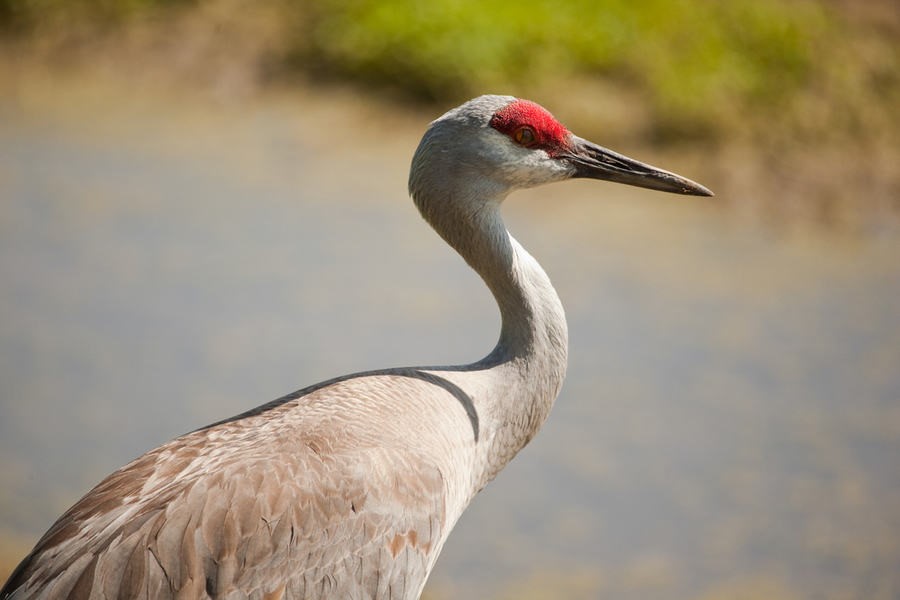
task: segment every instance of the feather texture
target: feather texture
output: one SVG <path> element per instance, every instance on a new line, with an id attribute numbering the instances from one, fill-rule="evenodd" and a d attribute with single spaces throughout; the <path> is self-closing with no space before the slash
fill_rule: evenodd
<path id="1" fill-rule="evenodd" d="M 149 452 L 108 477 L 71 508 L 51 528 L 11 578 L 6 588 L 13 598 L 232 598 L 406 598 L 418 595 L 448 529 L 447 484 L 442 473 L 456 468 L 439 455 L 472 454 L 473 439 L 466 414 L 452 394 L 424 380 L 394 375 L 369 375 L 300 393 L 251 416 L 190 433 Z M 458 419 L 457 435 L 446 433 L 447 404 Z M 434 451 L 435 438 L 443 445 L 443 452 Z"/>

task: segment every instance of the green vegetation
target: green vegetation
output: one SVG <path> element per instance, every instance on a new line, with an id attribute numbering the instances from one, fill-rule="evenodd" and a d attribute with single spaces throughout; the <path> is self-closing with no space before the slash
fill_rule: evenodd
<path id="1" fill-rule="evenodd" d="M 750 109 L 777 108 L 813 77 L 815 49 L 833 27 L 821 5 L 808 2 L 787 3 L 768 0 L 709 2 L 701 0 L 650 0 L 646 2 L 578 0 L 564 3 L 547 0 L 524 0 L 517 2 L 444 0 L 425 4 L 403 0 L 349 2 L 327 0 L 308 13 L 307 34 L 296 45 L 306 64 L 378 85 L 389 83 L 426 100 L 458 100 L 485 90 L 503 89 L 522 94 L 537 84 L 559 83 L 582 77 L 604 77 L 623 86 L 638 88 L 651 105 L 661 131 L 697 129 L 710 133 L 728 113 Z"/>
<path id="2" fill-rule="evenodd" d="M 52 27 L 67 29 L 90 22 L 103 32 L 150 14 L 164 17 L 186 12 L 185 8 L 220 5 L 218 13 L 233 11 L 233 26 L 253 12 L 265 11 L 281 24 L 277 40 L 262 46 L 269 55 L 260 58 L 267 75 L 298 72 L 321 78 L 346 80 L 399 93 L 413 100 L 447 104 L 487 91 L 501 91 L 556 101 L 578 94 L 579 86 L 601 81 L 607 93 L 641 105 L 642 134 L 659 139 L 694 137 L 713 139 L 749 132 L 755 136 L 797 136 L 817 142 L 823 137 L 865 135 L 869 131 L 896 130 L 900 89 L 900 61 L 895 40 L 900 27 L 889 0 L 874 0 L 862 11 L 833 0 L 729 0 L 570 1 L 520 0 L 514 3 L 495 0 L 273 0 L 253 3 L 213 0 L 0 0 L 0 21 L 8 35 L 38 35 Z"/>

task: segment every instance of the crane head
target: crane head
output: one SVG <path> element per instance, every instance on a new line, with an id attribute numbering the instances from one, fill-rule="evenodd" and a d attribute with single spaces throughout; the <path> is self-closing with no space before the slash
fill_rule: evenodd
<path id="1" fill-rule="evenodd" d="M 533 102 L 508 96 L 479 96 L 450 111 L 431 124 L 414 156 L 410 177 L 410 191 L 415 199 L 420 195 L 452 190 L 493 197 L 501 197 L 511 190 L 572 178 L 592 178 L 680 194 L 710 196 L 712 192 L 699 184 L 675 174 L 627 157 L 574 135 L 545 109 Z"/>
<path id="2" fill-rule="evenodd" d="M 570 132 L 543 107 L 531 101 L 516 99 L 493 114 L 489 123 L 492 128 L 507 136 L 511 143 L 529 150 L 546 153 L 549 159 L 564 162 L 572 168 L 571 177 L 601 179 L 635 186 L 688 195 L 711 196 L 712 192 L 701 185 L 675 174 L 632 159 L 576 136 Z"/>

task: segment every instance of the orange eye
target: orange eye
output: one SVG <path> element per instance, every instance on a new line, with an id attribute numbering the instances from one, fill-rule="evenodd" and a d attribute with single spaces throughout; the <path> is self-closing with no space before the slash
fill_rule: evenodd
<path id="1" fill-rule="evenodd" d="M 515 142 L 525 147 L 529 147 L 537 142 L 536 135 L 534 130 L 530 127 L 526 126 L 522 126 L 515 131 L 513 135 Z"/>

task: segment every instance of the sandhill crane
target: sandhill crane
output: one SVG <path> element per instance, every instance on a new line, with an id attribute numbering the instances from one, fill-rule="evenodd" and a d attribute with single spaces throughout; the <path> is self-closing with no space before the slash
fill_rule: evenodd
<path id="1" fill-rule="evenodd" d="M 349 375 L 317 384 L 173 440 L 145 454 L 108 476 L 57 520 L 8 579 L 0 598 L 102 598 L 417 599 L 449 533 L 472 498 L 531 440 L 546 419 L 564 378 L 567 356 L 567 327 L 561 302 L 543 269 L 507 232 L 498 209 L 511 190 L 577 177 L 600 179 L 682 194 L 711 195 L 702 185 L 612 152 L 573 135 L 539 104 L 506 96 L 482 96 L 457 107 L 431 123 L 413 157 L 408 189 L 424 219 L 477 271 L 494 295 L 503 319 L 498 343 L 485 358 L 464 366 L 395 368 Z"/>

